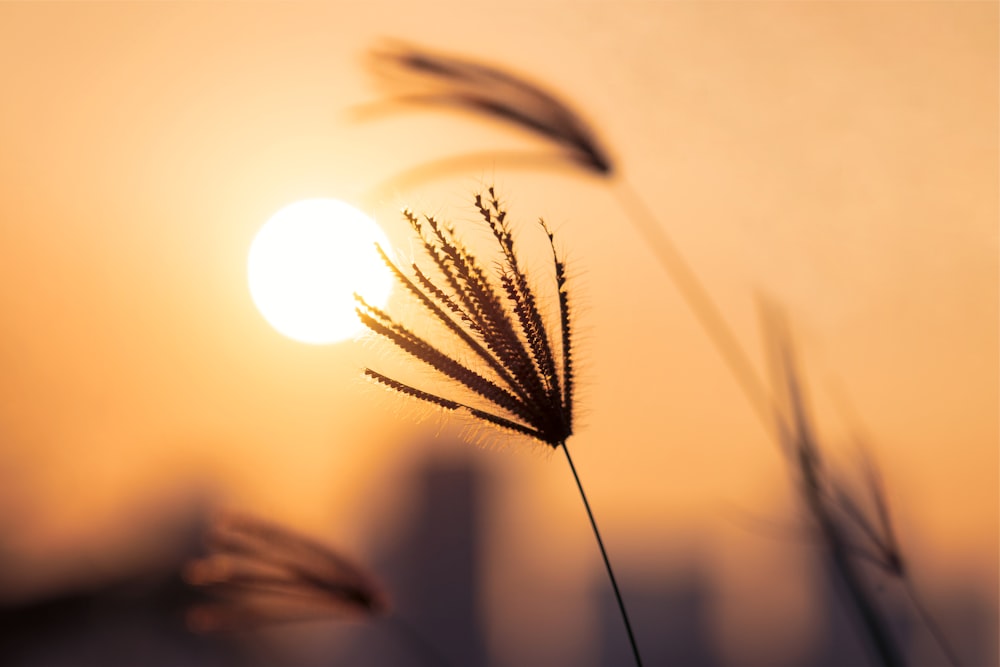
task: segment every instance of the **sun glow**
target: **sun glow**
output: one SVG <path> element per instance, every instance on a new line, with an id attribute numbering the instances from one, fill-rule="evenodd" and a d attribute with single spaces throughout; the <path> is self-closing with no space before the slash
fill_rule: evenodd
<path id="1" fill-rule="evenodd" d="M 392 276 L 376 252 L 375 243 L 388 247 L 387 239 L 376 223 L 362 212 L 340 201 L 332 199 L 309 199 L 290 204 L 273 215 L 258 232 L 251 245 L 248 258 L 248 283 L 253 301 L 265 319 L 279 332 L 292 339 L 309 344 L 327 344 L 347 339 L 363 329 L 355 313 L 354 292 L 361 293 L 370 304 L 384 305 L 392 286 Z"/>

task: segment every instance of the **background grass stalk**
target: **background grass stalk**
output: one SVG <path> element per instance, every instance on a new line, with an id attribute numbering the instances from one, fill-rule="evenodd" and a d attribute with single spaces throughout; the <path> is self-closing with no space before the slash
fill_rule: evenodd
<path id="1" fill-rule="evenodd" d="M 615 184 L 614 192 L 637 230 L 655 254 L 656 258 L 719 353 L 743 391 L 760 422 L 769 432 L 773 432 L 774 403 L 738 340 L 698 277 L 643 200 L 625 180 L 619 177 Z"/>
<path id="2" fill-rule="evenodd" d="M 821 489 L 813 459 L 803 449 L 799 457 L 799 465 L 804 477 L 805 494 L 810 510 L 818 524 L 834 569 L 838 574 L 857 613 L 860 623 L 866 632 L 872 647 L 885 667 L 902 667 L 907 664 L 883 616 L 873 604 L 871 592 L 865 584 L 848 551 L 847 541 L 842 534 L 835 519 L 831 516 L 821 496 Z"/>
<path id="3" fill-rule="evenodd" d="M 633 654 L 638 667 L 642 667 L 642 662 L 621 593 L 619 588 L 596 522 L 585 492 L 567 446 L 563 441 L 560 445 L 564 452 L 585 507 L 587 515 L 599 547 L 604 564 L 608 574 L 625 627 Z"/>

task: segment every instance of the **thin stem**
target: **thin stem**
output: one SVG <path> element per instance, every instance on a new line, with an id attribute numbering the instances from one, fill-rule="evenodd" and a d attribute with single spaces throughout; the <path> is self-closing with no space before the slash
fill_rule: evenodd
<path id="1" fill-rule="evenodd" d="M 565 442 L 559 443 L 565 454 L 582 499 L 605 565 L 628 636 L 637 667 L 642 667 L 642 663 L 636 642 L 623 600 L 594 517 L 581 482 Z"/>
<path id="2" fill-rule="evenodd" d="M 770 432 L 773 428 L 774 409 L 772 400 L 734 333 L 728 325 L 695 272 L 684 259 L 668 235 L 657 222 L 656 217 L 630 185 L 619 177 L 614 190 L 638 230 L 654 252 L 658 261 L 673 281 L 677 289 L 729 368 L 748 399 L 762 425 Z"/>

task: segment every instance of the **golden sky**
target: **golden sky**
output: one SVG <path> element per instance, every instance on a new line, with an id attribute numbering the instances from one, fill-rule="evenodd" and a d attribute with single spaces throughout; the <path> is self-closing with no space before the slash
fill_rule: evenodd
<path id="1" fill-rule="evenodd" d="M 986 590 L 996 606 L 998 542 L 998 5 L 984 2 L 728 3 L 442 3 L 6 3 L 0 4 L 0 368 L 0 497 L 9 550 L 18 558 L 49 558 L 123 541 L 152 512 L 168 513 L 196 492 L 358 545 L 378 534 L 372 518 L 392 511 L 393 486 L 411 463 L 431 450 L 462 452 L 470 446 L 431 436 L 446 419 L 412 425 L 415 411 L 360 380 L 360 368 L 385 358 L 370 341 L 315 348 L 282 338 L 256 313 L 246 288 L 245 256 L 254 233 L 273 212 L 298 199 L 328 195 L 368 208 L 401 250 L 410 246 L 400 207 L 471 220 L 470 194 L 493 181 L 526 231 L 539 215 L 549 221 L 568 257 L 578 320 L 582 422 L 570 444 L 613 555 L 623 570 L 653 571 L 660 563 L 705 558 L 716 571 L 723 601 L 751 593 L 747 563 L 775 564 L 790 547 L 749 532 L 732 518 L 748 514 L 790 524 L 798 520 L 786 468 L 732 378 L 604 182 L 570 172 L 525 171 L 489 162 L 414 189 L 370 196 L 382 181 L 427 159 L 465 152 L 538 146 L 531 139 L 463 116 L 418 112 L 353 122 L 349 110 L 380 98 L 362 66 L 364 52 L 384 38 L 395 38 L 502 64 L 550 85 L 582 110 L 704 283 L 760 370 L 764 369 L 756 300 L 763 294 L 786 307 L 834 459 L 850 466 L 846 420 L 833 406 L 842 393 L 870 435 L 905 549 L 933 594 L 953 587 Z M 563 461 L 519 440 L 509 447 L 471 449 L 501 480 L 494 540 L 536 545 L 497 577 L 528 576 L 560 591 L 598 567 L 589 531 Z M 746 627 L 756 611 L 722 602 L 729 628 Z M 792 607 L 802 604 L 794 573 L 773 595 Z M 524 629 L 500 626 L 495 642 Z M 533 609 L 554 614 L 562 600 Z"/>

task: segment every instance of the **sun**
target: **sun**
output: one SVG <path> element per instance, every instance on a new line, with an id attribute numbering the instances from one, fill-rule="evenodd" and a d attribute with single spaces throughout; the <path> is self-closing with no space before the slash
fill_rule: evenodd
<path id="1" fill-rule="evenodd" d="M 251 243 L 247 265 L 249 290 L 254 303 L 267 322 L 282 334 L 297 341 L 312 344 L 328 344 L 352 337 L 364 329 L 355 312 L 354 293 L 360 293 L 370 304 L 384 305 L 392 288 L 392 276 L 376 251 L 375 244 L 389 247 L 384 233 L 371 218 L 346 203 L 333 199 L 308 199 L 288 205 L 273 215 L 259 231 Z"/>

